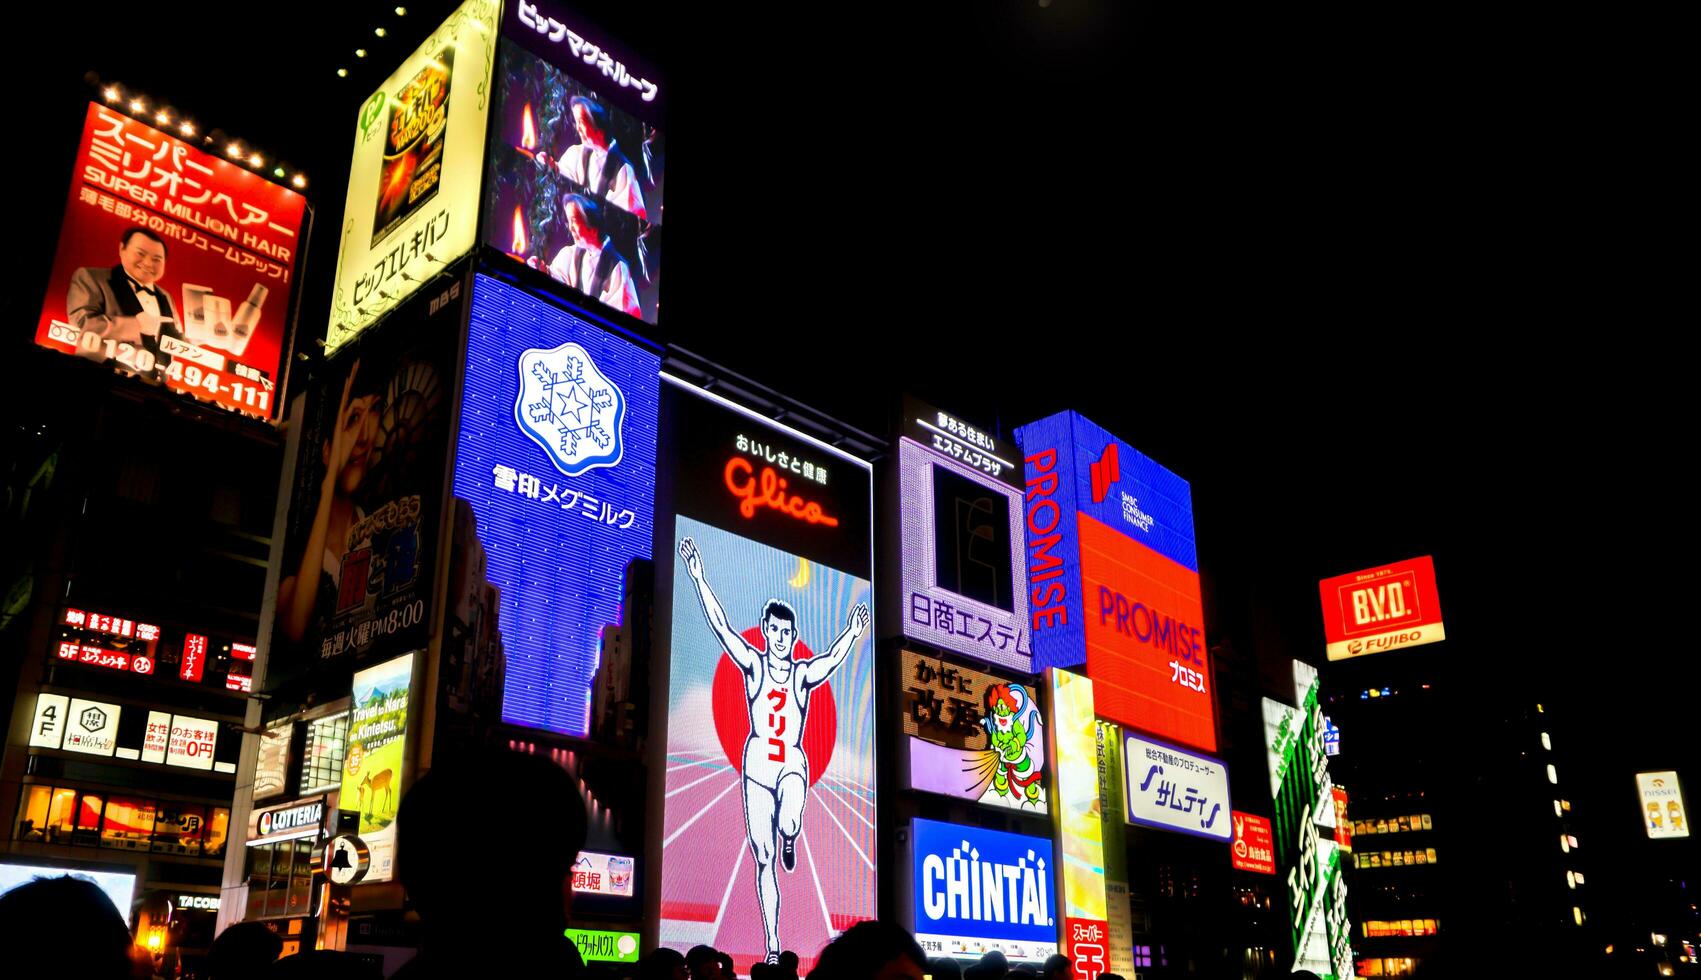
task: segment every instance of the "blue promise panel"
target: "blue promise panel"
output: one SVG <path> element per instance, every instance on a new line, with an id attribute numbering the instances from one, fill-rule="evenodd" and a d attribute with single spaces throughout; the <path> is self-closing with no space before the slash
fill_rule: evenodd
<path id="1" fill-rule="evenodd" d="M 630 560 L 651 557 L 660 361 L 655 354 L 501 281 L 475 276 L 453 493 L 474 508 L 478 535 L 486 551 L 488 580 L 500 593 L 498 624 L 505 658 L 503 721 L 582 737 L 588 733 L 592 682 L 598 665 L 602 628 L 621 623 L 624 571 Z"/>

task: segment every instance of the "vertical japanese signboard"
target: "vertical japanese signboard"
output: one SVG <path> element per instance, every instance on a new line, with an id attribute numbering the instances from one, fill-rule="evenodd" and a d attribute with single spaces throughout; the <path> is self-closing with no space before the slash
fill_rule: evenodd
<path id="1" fill-rule="evenodd" d="M 1028 595 L 1021 574 L 1023 532 L 1021 473 L 1013 447 L 943 411 L 906 398 L 898 448 L 902 626 L 905 637 L 1023 672 L 1032 671 Z"/>
<path id="2" fill-rule="evenodd" d="M 1046 737 L 1037 694 L 1031 684 L 951 664 L 937 657 L 905 649 L 902 655 L 902 694 L 903 727 L 906 735 L 909 785 L 914 789 L 958 797 L 985 804 L 1045 814 L 1048 810 L 1045 776 Z"/>
<path id="3" fill-rule="evenodd" d="M 475 276 L 461 417 L 453 477 L 454 496 L 471 504 L 485 556 L 487 582 L 496 588 L 504 662 L 502 720 L 581 737 L 588 733 L 592 683 L 599 663 L 603 629 L 621 624 L 625 568 L 633 559 L 648 559 L 652 548 L 656 469 L 656 434 L 660 360 L 653 352 L 482 273 Z"/>
<path id="4" fill-rule="evenodd" d="M 1108 969 L 1109 928 L 1105 884 L 1103 832 L 1100 809 L 1098 733 L 1094 705 L 1094 681 L 1053 667 L 1045 671 L 1051 695 L 1051 722 L 1049 732 L 1056 769 L 1053 829 L 1060 844 L 1060 857 L 1056 867 L 1063 914 L 1063 947 L 1079 980 L 1092 980 Z"/>
<path id="5" fill-rule="evenodd" d="M 1274 804 L 1275 859 L 1285 875 L 1289 901 L 1289 922 L 1294 951 L 1294 969 L 1308 969 L 1325 978 L 1354 977 L 1351 930 L 1346 911 L 1346 880 L 1342 852 L 1334 839 L 1335 805 L 1324 746 L 1317 669 L 1297 660 L 1292 668 L 1298 707 L 1267 698 L 1262 703 L 1271 793 Z"/>
<path id="6" fill-rule="evenodd" d="M 1442 641 L 1445 637 L 1432 556 L 1423 556 L 1323 580 L 1319 584 L 1329 661 L 1337 661 Z"/>
<path id="7" fill-rule="evenodd" d="M 1096 725 L 1100 812 L 1100 820 L 1103 836 L 1109 960 L 1109 971 L 1126 978 L 1134 977 L 1132 904 L 1126 850 L 1126 840 L 1122 742 L 1120 726 L 1099 720 Z"/>
<path id="8" fill-rule="evenodd" d="M 661 128 L 662 88 L 655 70 L 635 59 L 634 52 L 601 34 L 563 3 L 522 1 L 505 5 L 489 165 L 490 184 L 485 196 L 484 241 L 492 248 L 549 275 L 569 289 L 608 308 L 654 324 L 657 320 L 663 254 L 662 225 L 667 152 Z"/>
<path id="9" fill-rule="evenodd" d="M 302 196 L 204 148 L 204 143 L 152 127 L 108 106 L 89 104 L 50 280 L 36 330 L 37 345 L 104 363 L 208 403 L 267 420 L 275 415 L 306 204 Z"/>
<path id="10" fill-rule="evenodd" d="M 656 599 L 669 610 L 664 812 L 661 816 L 660 942 L 681 951 L 703 942 L 730 953 L 740 973 L 783 949 L 797 950 L 807 972 L 818 949 L 853 922 L 875 917 L 876 838 L 872 616 L 872 472 L 868 463 L 707 392 L 664 376 L 662 410 L 673 514 L 664 514 L 666 553 L 658 554 L 658 573 L 672 589 Z"/>
<path id="11" fill-rule="evenodd" d="M 357 834 L 370 850 L 370 867 L 363 880 L 369 882 L 389 881 L 394 871 L 395 816 L 405 787 L 411 682 L 415 657 L 412 653 L 355 673 L 352 690 L 353 703 L 338 807 L 358 812 Z"/>
<path id="12" fill-rule="evenodd" d="M 288 512 L 272 645 L 265 681 L 272 690 L 319 665 L 356 658 L 379 659 L 428 645 L 442 523 L 441 512 L 464 284 L 459 278 L 437 285 L 435 295 L 421 296 L 329 362 L 315 388 L 308 391 Z"/>
<path id="13" fill-rule="evenodd" d="M 1216 737 L 1210 665 L 1205 641 L 1189 484 L 1076 413 L 1066 412 L 1018 428 L 1024 463 L 1027 585 L 1036 667 L 1086 666 L 1101 717 L 1206 751 L 1215 751 Z"/>
<path id="14" fill-rule="evenodd" d="M 474 246 L 490 87 L 496 57 L 498 0 L 467 0 L 361 105 L 339 246 L 326 353 L 334 353 Z"/>

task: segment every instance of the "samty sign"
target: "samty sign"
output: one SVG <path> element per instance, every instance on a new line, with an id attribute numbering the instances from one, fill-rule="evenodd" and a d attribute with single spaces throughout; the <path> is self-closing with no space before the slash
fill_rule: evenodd
<path id="1" fill-rule="evenodd" d="M 1445 640 L 1432 556 L 1425 556 L 1322 580 L 1319 585 L 1329 661 L 1337 661 Z"/>

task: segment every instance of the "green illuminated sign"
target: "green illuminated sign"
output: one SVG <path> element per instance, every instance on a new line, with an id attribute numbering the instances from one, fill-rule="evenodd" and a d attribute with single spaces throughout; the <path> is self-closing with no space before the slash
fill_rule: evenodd
<path id="1" fill-rule="evenodd" d="M 597 961 L 635 963 L 639 962 L 639 935 L 635 933 L 573 929 L 569 928 L 565 932 L 566 937 L 574 941 L 583 959 L 587 962 Z"/>

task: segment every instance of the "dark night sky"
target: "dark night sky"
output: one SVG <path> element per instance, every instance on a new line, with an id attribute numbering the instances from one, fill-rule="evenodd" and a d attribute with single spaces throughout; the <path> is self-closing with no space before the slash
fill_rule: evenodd
<path id="1" fill-rule="evenodd" d="M 1677 308 L 1670 300 L 1692 196 L 1678 196 L 1677 59 L 1660 48 L 1671 24 L 1587 21 L 1566 11 L 1485 16 L 1480 8 L 1171 4 L 1052 1 L 890 5 L 654 5 L 587 1 L 576 5 L 669 71 L 669 204 L 663 336 L 855 425 L 880 431 L 893 391 L 907 388 L 968 417 L 1009 427 L 1066 406 L 1080 409 L 1192 482 L 1204 563 L 1277 598 L 1298 645 L 1320 644 L 1315 579 L 1415 554 L 1435 553 L 1454 655 L 1477 657 L 1510 694 L 1531 673 L 1562 679 L 1579 709 L 1599 716 L 1602 797 L 1625 798 L 1636 766 L 1694 766 L 1694 641 L 1688 632 L 1696 533 L 1685 479 L 1695 411 Z M 89 69 L 159 94 L 309 170 L 319 213 L 301 329 L 326 305 L 355 106 L 452 3 L 418 3 L 388 41 L 371 37 L 394 4 L 302 0 L 263 25 L 173 12 L 170 42 L 138 44 L 94 29 L 90 6 L 63 7 L 64 36 L 85 42 L 39 66 L 40 92 L 17 95 L 38 149 L 24 162 L 31 230 L 7 304 L 15 325 L 34 321 Z M 363 67 L 346 54 L 359 44 L 374 51 Z"/>

